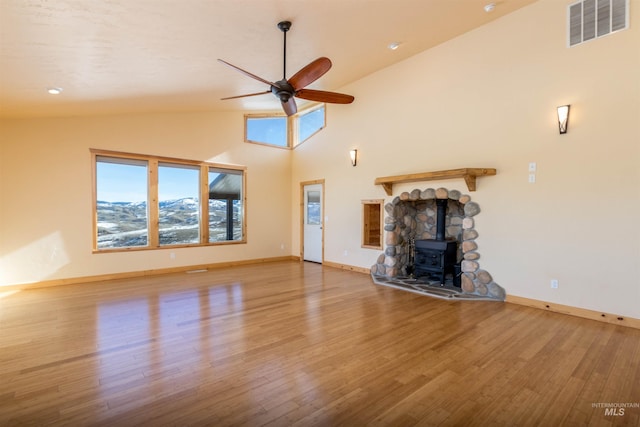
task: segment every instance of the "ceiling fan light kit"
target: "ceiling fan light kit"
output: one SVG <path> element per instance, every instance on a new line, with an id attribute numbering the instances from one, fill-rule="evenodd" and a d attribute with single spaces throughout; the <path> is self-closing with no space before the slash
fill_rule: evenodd
<path id="1" fill-rule="evenodd" d="M 219 58 L 218 61 L 253 79 L 269 85 L 269 90 L 261 92 L 222 98 L 222 100 L 242 98 L 270 93 L 274 94 L 280 101 L 283 109 L 287 116 L 291 116 L 297 112 L 297 106 L 294 98 L 296 97 L 312 101 L 326 103 L 349 104 L 355 100 L 353 96 L 340 93 L 308 89 L 304 88 L 314 82 L 331 69 L 332 63 L 327 57 L 321 57 L 313 61 L 301 69 L 290 78 L 286 80 L 286 34 L 291 28 L 291 21 L 282 21 L 277 24 L 279 29 L 283 32 L 283 79 L 276 82 L 272 82 L 255 75 Z"/>

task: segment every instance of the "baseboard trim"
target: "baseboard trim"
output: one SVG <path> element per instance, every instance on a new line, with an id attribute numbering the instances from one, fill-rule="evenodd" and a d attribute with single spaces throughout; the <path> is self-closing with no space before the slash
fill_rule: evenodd
<path id="1" fill-rule="evenodd" d="M 570 306 L 542 301 L 513 295 L 507 295 L 505 302 L 536 308 L 562 314 L 574 316 L 622 326 L 640 329 L 640 319 L 592 310 Z M 323 265 L 366 274 L 370 274 L 370 270 L 365 268 L 347 265 L 328 261 L 324 261 Z"/>
<path id="2" fill-rule="evenodd" d="M 282 257 L 263 258 L 196 265 L 137 271 L 99 275 L 49 280 L 37 282 L 29 283 L 0 286 L 0 291 L 24 290 L 85 283 L 89 283 L 149 276 L 204 270 L 225 268 L 237 266 L 285 261 L 299 261 L 299 256 L 280 256 Z"/>
<path id="3" fill-rule="evenodd" d="M 640 329 L 640 319 L 592 310 L 570 306 L 548 302 L 511 295 L 507 295 L 506 302 L 537 308 L 553 312 L 595 320 L 602 322 Z"/>
<path id="4" fill-rule="evenodd" d="M 344 270 L 353 271 L 366 274 L 370 274 L 370 269 L 343 264 L 337 263 L 330 261 L 325 261 L 327 260 L 323 261 L 323 265 L 326 266 L 340 269 Z"/>

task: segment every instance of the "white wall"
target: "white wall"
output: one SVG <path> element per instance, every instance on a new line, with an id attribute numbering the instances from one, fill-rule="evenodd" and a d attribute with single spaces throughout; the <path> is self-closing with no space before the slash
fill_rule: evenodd
<path id="1" fill-rule="evenodd" d="M 478 179 L 478 190 L 469 194 L 463 180 L 395 185 L 393 197 L 416 188 L 442 187 L 461 190 L 481 205 L 482 211 L 476 218 L 480 263 L 509 294 L 640 318 L 640 229 L 637 225 L 640 208 L 640 28 L 640 1 L 631 0 L 631 28 L 573 48 L 566 48 L 566 1 L 542 0 L 517 12 L 340 89 L 357 97 L 351 106 L 328 106 L 328 128 L 294 151 L 292 198 L 298 200 L 299 181 L 326 179 L 325 261 L 367 268 L 373 264 L 381 251 L 361 249 L 361 199 L 386 197 L 382 187 L 373 185 L 375 177 L 466 167 L 497 168 L 497 176 Z M 558 135 L 556 105 L 572 104 L 568 134 Z M 299 250 L 299 211 L 295 202 L 291 209 L 294 253 Z M 528 162 L 537 162 L 537 183 L 528 184 Z M 358 148 L 360 159 L 356 169 L 349 164 L 348 150 Z M 559 279 L 559 289 L 550 289 L 551 278 Z"/>
<path id="2" fill-rule="evenodd" d="M 290 196 L 289 192 L 291 155 L 290 151 L 243 143 L 243 113 L 185 113 L 92 117 L 10 120 L 0 122 L 2 141 L 0 148 L 0 236 L 0 286 L 126 272 L 134 272 L 204 264 L 290 255 Z M 89 148 L 145 154 L 247 166 L 247 244 L 163 250 L 92 254 L 91 158 Z M 169 258 L 172 251 L 176 259 Z"/>

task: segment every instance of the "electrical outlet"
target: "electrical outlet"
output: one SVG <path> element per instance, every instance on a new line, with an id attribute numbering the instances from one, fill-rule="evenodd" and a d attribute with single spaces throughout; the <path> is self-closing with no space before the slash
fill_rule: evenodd
<path id="1" fill-rule="evenodd" d="M 535 173 L 530 173 L 529 175 L 528 182 L 531 183 L 535 183 L 536 181 L 536 177 Z"/>
<path id="2" fill-rule="evenodd" d="M 344 250 L 344 251 L 343 255 L 346 256 L 348 256 L 348 250 Z"/>
<path id="3" fill-rule="evenodd" d="M 558 280 L 556 279 L 551 279 L 550 284 L 551 288 L 554 289 L 558 289 L 559 285 Z"/>
<path id="4" fill-rule="evenodd" d="M 175 253 L 174 252 L 170 252 L 169 257 L 170 255 L 170 259 L 175 259 L 176 257 Z"/>

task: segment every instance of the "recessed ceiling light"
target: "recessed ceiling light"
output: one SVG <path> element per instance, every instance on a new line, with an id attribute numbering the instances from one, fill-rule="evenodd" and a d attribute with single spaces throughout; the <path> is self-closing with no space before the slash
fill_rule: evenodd
<path id="1" fill-rule="evenodd" d="M 388 45 L 388 49 L 393 50 L 395 50 L 399 48 L 402 43 L 400 42 L 393 42 Z"/>
<path id="2" fill-rule="evenodd" d="M 56 95 L 60 94 L 63 90 L 62 88 L 56 87 L 51 87 L 47 89 L 47 92 L 52 95 Z"/>
<path id="3" fill-rule="evenodd" d="M 488 13 L 493 11 L 495 9 L 496 5 L 495 3 L 490 3 L 484 6 L 484 11 Z"/>

